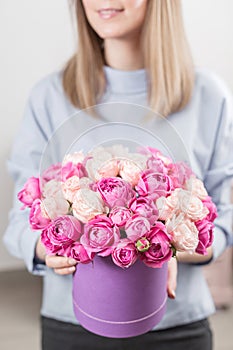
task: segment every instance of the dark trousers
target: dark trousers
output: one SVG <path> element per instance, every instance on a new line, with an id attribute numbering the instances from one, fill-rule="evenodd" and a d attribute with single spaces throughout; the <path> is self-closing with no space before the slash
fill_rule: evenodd
<path id="1" fill-rule="evenodd" d="M 212 350 L 212 333 L 207 319 L 185 325 L 158 331 L 152 331 L 140 336 L 130 338 L 120 339 L 102 337 L 89 332 L 82 327 L 48 318 L 42 317 L 42 350 L 49 350 L 125 350 L 172 350 Z"/>

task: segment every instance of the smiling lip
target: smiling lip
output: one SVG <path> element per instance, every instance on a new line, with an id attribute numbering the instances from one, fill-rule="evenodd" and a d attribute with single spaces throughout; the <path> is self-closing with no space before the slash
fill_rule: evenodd
<path id="1" fill-rule="evenodd" d="M 99 16 L 103 19 L 110 19 L 116 16 L 120 13 L 123 12 L 123 9 L 118 9 L 110 8 L 106 8 L 108 9 L 104 9 L 98 10 L 98 12 Z"/>

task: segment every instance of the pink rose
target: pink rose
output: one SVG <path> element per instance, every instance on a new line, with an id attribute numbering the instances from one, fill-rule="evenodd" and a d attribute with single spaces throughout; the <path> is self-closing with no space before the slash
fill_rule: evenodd
<path id="1" fill-rule="evenodd" d="M 149 196 L 154 200 L 162 196 L 167 196 L 171 191 L 171 181 L 168 175 L 153 172 L 153 170 L 147 170 L 142 173 L 138 183 L 136 187 L 135 187 L 138 192 L 141 196 Z"/>
<path id="2" fill-rule="evenodd" d="M 100 180 L 97 184 L 97 188 L 102 198 L 107 205 L 111 208 L 115 206 L 126 206 L 126 205 L 130 199 L 134 197 L 134 192 L 131 187 L 130 184 L 120 178 L 114 177 L 110 178 L 104 178 Z"/>
<path id="3" fill-rule="evenodd" d="M 77 176 L 73 176 L 69 178 L 63 183 L 62 184 L 62 191 L 66 200 L 67 200 L 71 203 L 73 202 L 74 198 L 75 195 L 78 190 L 82 188 L 89 188 L 89 187 L 92 183 L 92 182 L 89 178 L 85 177 L 80 178 Z"/>
<path id="4" fill-rule="evenodd" d="M 45 218 L 42 214 L 41 209 L 41 201 L 40 199 L 36 199 L 33 203 L 31 207 L 29 218 L 30 226 L 33 230 L 38 230 L 42 229 L 47 226 L 50 222 L 51 221 L 49 218 Z"/>
<path id="5" fill-rule="evenodd" d="M 93 259 L 95 255 L 95 253 L 92 253 L 89 255 L 86 250 L 81 243 L 76 241 L 77 242 L 73 242 L 65 251 L 64 256 L 75 259 L 78 263 L 82 263 L 85 264 L 90 263 Z"/>
<path id="6" fill-rule="evenodd" d="M 81 189 L 77 191 L 73 199 L 72 209 L 73 211 L 73 215 L 77 218 L 82 222 L 85 223 L 96 216 L 102 214 L 107 211 L 105 209 L 103 201 L 99 193 L 86 188 L 81 188 Z"/>
<path id="7" fill-rule="evenodd" d="M 189 166 L 184 162 L 179 162 L 175 163 L 170 163 L 168 166 L 168 175 L 170 176 L 172 183 L 173 188 L 183 188 L 183 187 L 185 183 L 193 174 L 193 173 Z"/>
<path id="8" fill-rule="evenodd" d="M 212 197 L 207 196 L 202 202 L 204 206 L 208 209 L 209 213 L 207 215 L 205 219 L 212 222 L 217 218 L 218 214 L 217 215 L 217 210 L 216 206 L 213 202 L 211 198 Z"/>
<path id="9" fill-rule="evenodd" d="M 82 227 L 80 223 L 77 219 L 72 216 L 68 215 L 64 215 L 57 218 L 53 221 L 45 228 L 43 230 L 41 235 L 41 239 L 46 248 L 47 254 L 58 254 L 63 255 L 68 246 L 72 244 L 75 241 L 79 239 L 82 233 Z"/>
<path id="10" fill-rule="evenodd" d="M 140 153 L 143 154 L 147 155 L 149 158 L 154 157 L 152 158 L 162 160 L 163 164 L 166 166 L 167 166 L 173 161 L 168 157 L 164 156 L 161 152 L 161 151 L 155 148 L 149 147 L 144 147 L 140 149 Z"/>
<path id="11" fill-rule="evenodd" d="M 206 248 L 208 248 L 213 242 L 214 235 L 213 234 L 214 224 L 211 222 L 205 219 L 203 219 L 203 220 L 195 222 L 195 225 L 199 233 L 198 236 L 199 241 L 196 250 L 197 253 L 205 255 L 207 254 L 207 252 Z"/>
<path id="12" fill-rule="evenodd" d="M 120 207 L 120 206 L 118 207 L 114 207 L 110 212 L 109 216 L 114 224 L 118 226 L 118 227 L 122 227 L 126 224 L 127 220 L 131 217 L 131 211 L 128 209 L 124 207 Z"/>
<path id="13" fill-rule="evenodd" d="M 87 177 L 87 172 L 83 164 L 79 163 L 77 164 L 71 163 L 73 162 L 69 162 L 62 166 L 61 173 L 63 183 L 64 182 L 69 178 L 73 176 L 78 176 L 79 178 L 83 177 Z"/>
<path id="14" fill-rule="evenodd" d="M 172 237 L 172 243 L 175 248 L 179 251 L 183 251 L 187 252 L 194 253 L 199 241 L 198 238 L 198 231 L 195 225 L 192 221 L 188 219 L 182 214 L 179 214 L 181 215 L 175 216 L 170 220 L 167 221 L 166 226 L 168 231 L 171 235 Z"/>
<path id="15" fill-rule="evenodd" d="M 42 176 L 42 180 L 43 182 L 47 182 L 51 180 L 61 181 L 61 170 L 62 166 L 61 163 L 57 163 L 57 164 L 52 165 L 43 172 Z"/>
<path id="16" fill-rule="evenodd" d="M 88 252 L 93 252 L 100 253 L 104 256 L 110 255 L 114 247 L 118 242 L 120 238 L 120 232 L 118 227 L 114 225 L 110 218 L 106 216 L 99 216 L 89 221 L 84 227 L 84 233 L 82 236 L 80 241 Z"/>
<path id="17" fill-rule="evenodd" d="M 200 200 L 204 200 L 206 199 L 208 195 L 203 183 L 200 179 L 198 179 L 194 176 L 192 176 L 185 182 L 184 187 L 184 188 L 191 192 L 193 196 L 197 196 Z"/>
<path id="18" fill-rule="evenodd" d="M 18 199 L 24 204 L 23 208 L 27 207 L 31 207 L 35 199 L 40 199 L 41 195 L 40 187 L 39 178 L 34 177 L 30 177 L 26 182 L 22 189 L 18 194 Z"/>
<path id="19" fill-rule="evenodd" d="M 144 197 L 135 197 L 130 201 L 128 205 L 130 210 L 135 214 L 139 214 L 139 215 L 144 217 L 147 218 L 151 225 L 153 225 L 155 221 L 157 221 L 159 214 L 158 210 L 154 203 L 150 198 Z"/>
<path id="20" fill-rule="evenodd" d="M 153 172 L 158 173 L 167 174 L 168 172 L 167 166 L 166 166 L 162 160 L 156 157 L 152 156 L 147 160 L 147 168 L 153 170 Z"/>
<path id="21" fill-rule="evenodd" d="M 127 236 L 131 241 L 135 241 L 139 239 L 141 237 L 147 234 L 150 229 L 151 226 L 150 223 L 147 218 L 141 216 L 137 214 L 135 214 L 126 222 L 125 229 Z"/>
<path id="22" fill-rule="evenodd" d="M 115 264 L 123 268 L 127 268 L 134 264 L 136 262 L 137 258 L 137 251 L 133 242 L 127 239 L 122 239 L 117 245 L 114 249 L 111 255 L 112 255 L 112 259 Z"/>
<path id="23" fill-rule="evenodd" d="M 141 253 L 140 257 L 141 259 L 147 266 L 155 268 L 160 268 L 167 261 L 171 258 L 173 253 L 171 247 L 171 243 L 170 245 L 171 238 L 167 231 L 167 230 L 164 224 L 160 222 L 157 222 L 146 235 L 145 237 L 149 242 L 150 246 L 149 249 L 142 253 Z"/>

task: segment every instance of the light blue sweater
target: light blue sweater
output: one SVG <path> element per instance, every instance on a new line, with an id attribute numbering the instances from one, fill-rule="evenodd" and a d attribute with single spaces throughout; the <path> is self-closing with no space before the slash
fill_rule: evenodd
<path id="1" fill-rule="evenodd" d="M 195 85 L 191 102 L 181 111 L 169 116 L 163 124 L 166 128 L 158 127 L 160 121 L 149 118 L 146 122 L 141 120 L 141 114 L 136 115 L 141 106 L 147 106 L 147 75 L 145 70 L 126 72 L 104 67 L 107 80 L 107 90 L 102 98 L 101 103 L 122 102 L 129 103 L 129 113 L 122 115 L 123 122 L 143 125 L 149 134 L 154 134 L 161 145 L 165 143 L 176 160 L 187 157 L 194 171 L 205 183 L 206 188 L 218 207 L 219 216 L 216 222 L 214 247 L 214 258 L 218 257 L 229 243 L 232 224 L 232 207 L 230 203 L 230 184 L 233 174 L 233 118 L 232 97 L 223 83 L 213 74 L 206 70 L 197 70 Z M 39 233 L 30 231 L 28 223 L 28 212 L 20 210 L 21 205 L 17 200 L 16 195 L 28 177 L 38 175 L 39 169 L 51 161 L 60 161 L 63 154 L 82 131 L 98 122 L 94 117 L 76 118 L 75 122 L 69 130 L 60 134 L 59 144 L 54 137 L 53 142 L 57 146 L 52 159 L 47 159 L 48 149 L 44 148 L 57 128 L 67 123 L 78 110 L 73 107 L 66 97 L 62 88 L 60 73 L 54 73 L 39 82 L 32 90 L 27 103 L 23 120 L 12 150 L 8 165 L 8 169 L 15 182 L 14 206 L 10 213 L 9 224 L 4 236 L 4 241 L 10 253 L 24 260 L 29 272 L 42 275 L 44 279 L 43 290 L 42 315 L 65 321 L 77 323 L 73 313 L 71 293 L 71 282 L 72 276 L 59 276 L 43 265 L 33 263 L 35 246 Z M 207 317 L 214 312 L 214 305 L 200 266 L 184 264 L 179 264 L 178 273 L 178 285 L 176 293 L 176 299 L 168 301 L 166 315 L 156 328 L 160 329 L 187 323 Z M 120 121 L 120 117 L 115 117 L 115 104 L 107 106 L 105 117 L 107 121 Z M 133 113 L 134 105 L 138 105 Z M 138 137 L 134 134 L 133 141 Z M 148 143 L 146 137 L 143 142 Z M 95 140 L 90 140 L 94 145 Z"/>

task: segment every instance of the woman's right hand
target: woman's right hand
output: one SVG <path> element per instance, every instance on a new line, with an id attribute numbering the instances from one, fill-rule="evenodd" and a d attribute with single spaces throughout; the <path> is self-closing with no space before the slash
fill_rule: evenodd
<path id="1" fill-rule="evenodd" d="M 54 272 L 60 275 L 66 275 L 74 273 L 75 269 L 76 269 L 77 261 L 74 259 L 66 257 L 53 255 L 48 255 L 46 254 L 46 250 L 40 238 L 39 238 L 37 242 L 36 249 L 35 254 L 36 252 L 36 257 L 45 262 L 46 265 L 50 268 L 54 269 Z"/>

